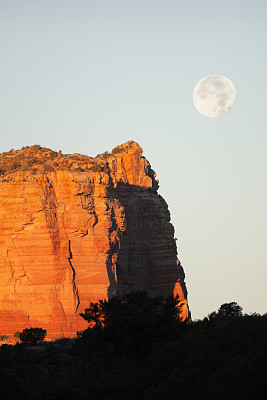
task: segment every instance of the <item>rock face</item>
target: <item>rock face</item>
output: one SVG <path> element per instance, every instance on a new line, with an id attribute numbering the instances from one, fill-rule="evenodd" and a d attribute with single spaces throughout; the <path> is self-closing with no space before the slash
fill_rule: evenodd
<path id="1" fill-rule="evenodd" d="M 47 330 L 49 337 L 75 336 L 77 331 L 86 328 L 87 324 L 79 315 L 91 302 L 133 290 L 147 290 L 150 296 L 178 294 L 183 301 L 183 317 L 188 317 L 187 295 L 183 270 L 177 258 L 177 250 L 167 204 L 157 192 L 158 183 L 148 161 L 142 155 L 142 150 L 136 142 L 129 142 L 115 148 L 112 153 L 93 158 L 79 155 L 65 155 L 35 146 L 23 148 L 15 152 L 3 153 L 0 157 L 1 178 L 0 191 L 0 334 L 10 335 L 29 327 L 41 327 Z"/>

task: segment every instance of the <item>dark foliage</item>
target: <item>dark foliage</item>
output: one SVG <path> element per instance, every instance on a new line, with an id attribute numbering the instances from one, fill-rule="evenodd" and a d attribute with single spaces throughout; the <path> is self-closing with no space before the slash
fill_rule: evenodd
<path id="1" fill-rule="evenodd" d="M 178 296 L 175 300 L 172 295 L 166 299 L 162 297 L 150 298 L 146 292 L 137 292 L 126 293 L 123 297 L 114 297 L 108 301 L 102 300 L 96 303 L 91 303 L 89 308 L 86 309 L 85 312 L 80 314 L 89 324 L 88 329 L 83 332 L 78 333 L 83 345 L 90 347 L 91 342 L 95 340 L 95 334 L 97 334 L 97 340 L 102 340 L 104 348 L 107 345 L 112 346 L 118 353 L 133 353 L 139 356 L 144 356 L 149 352 L 155 343 L 163 338 L 168 341 L 175 333 L 178 323 L 182 324 L 179 318 L 180 305 Z"/>
<path id="2" fill-rule="evenodd" d="M 108 151 L 104 151 L 106 152 L 98 154 L 97 153 L 96 158 L 101 158 L 105 159 L 109 157 L 110 155 L 111 157 L 111 153 L 108 152 Z"/>
<path id="3" fill-rule="evenodd" d="M 209 321 L 226 321 L 237 318 L 242 316 L 242 307 L 241 307 L 235 302 L 229 302 L 231 303 L 226 303 L 221 305 L 218 311 L 219 312 L 214 312 L 210 314 L 209 315 L 208 317 Z"/>
<path id="4" fill-rule="evenodd" d="M 41 328 L 25 328 L 22 333 L 20 333 L 19 337 L 21 342 L 25 344 L 35 345 L 38 343 L 43 342 L 47 334 L 46 330 L 45 330 Z"/>
<path id="5" fill-rule="evenodd" d="M 124 148 L 120 147 L 115 147 L 114 149 L 113 147 L 111 154 L 114 155 L 115 155 L 124 151 Z"/>
<path id="6" fill-rule="evenodd" d="M 54 167 L 51 165 L 45 165 L 44 167 L 44 171 L 47 172 L 53 172 L 54 171 Z"/>
<path id="7" fill-rule="evenodd" d="M 124 146 L 118 146 L 112 149 L 111 155 L 115 155 L 124 151 L 130 148 L 131 148 L 131 147 L 134 142 L 132 141 L 127 142 L 129 143 L 122 145 Z"/>
<path id="8" fill-rule="evenodd" d="M 106 163 L 102 165 L 101 165 L 97 163 L 94 163 L 89 166 L 89 170 L 93 172 L 103 172 L 108 173 L 110 172 L 109 168 L 108 163 Z"/>
<path id="9" fill-rule="evenodd" d="M 120 299 L 115 298 L 108 302 L 91 303 L 83 314 L 91 327 L 80 334 L 78 339 L 67 339 L 41 343 L 34 346 L 21 345 L 0 347 L 0 399 L 11 400 L 25 397 L 29 400 L 80 399 L 87 400 L 163 400 L 183 399 L 196 400 L 262 400 L 266 398 L 267 386 L 266 376 L 267 362 L 267 315 L 243 315 L 237 303 L 225 303 L 215 314 L 224 317 L 210 318 L 185 324 L 175 318 L 178 302 L 160 298 L 150 299 L 143 293 L 134 293 Z"/>

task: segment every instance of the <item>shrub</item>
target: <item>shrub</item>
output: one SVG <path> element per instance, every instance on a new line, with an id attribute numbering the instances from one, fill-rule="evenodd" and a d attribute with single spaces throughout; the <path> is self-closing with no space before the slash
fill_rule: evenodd
<path id="1" fill-rule="evenodd" d="M 101 158 L 105 158 L 104 159 L 109 157 L 109 156 L 112 154 L 107 151 L 103 152 L 105 153 L 97 154 L 96 158 L 97 157 Z"/>
<path id="2" fill-rule="evenodd" d="M 49 157 L 53 159 L 54 158 L 56 158 L 58 154 L 56 153 L 58 152 L 52 151 L 49 152 Z"/>
<path id="3" fill-rule="evenodd" d="M 130 149 L 132 146 L 134 142 L 132 141 L 131 141 L 126 144 L 122 146 L 120 146 L 113 148 L 111 154 L 114 155 L 125 151 Z"/>
<path id="4" fill-rule="evenodd" d="M 122 152 L 125 150 L 123 148 L 115 147 L 114 149 L 113 147 L 111 154 L 114 155 Z"/>
<path id="5" fill-rule="evenodd" d="M 13 163 L 8 166 L 8 168 L 11 172 L 12 171 L 21 167 L 21 163 L 19 162 L 14 161 Z"/>
<path id="6" fill-rule="evenodd" d="M 54 171 L 54 167 L 51 165 L 45 165 L 44 167 L 44 171 L 47 172 L 53 172 Z"/>
<path id="7" fill-rule="evenodd" d="M 40 150 L 42 147 L 39 145 L 34 145 L 30 147 L 32 148 L 30 149 L 35 150 Z"/>
<path id="8" fill-rule="evenodd" d="M 93 165 L 89 167 L 90 170 L 94 172 L 101 172 L 102 170 L 102 169 L 101 165 L 97 164 L 91 164 Z"/>
<path id="9" fill-rule="evenodd" d="M 30 167 L 36 163 L 38 162 L 36 161 L 38 161 L 36 157 L 32 157 L 34 158 L 29 158 L 26 163 L 27 166 Z"/>
<path id="10" fill-rule="evenodd" d="M 35 345 L 39 342 L 43 342 L 47 334 L 46 330 L 45 330 L 41 328 L 25 328 L 22 333 L 20 333 L 19 337 L 22 343 L 27 344 Z"/>

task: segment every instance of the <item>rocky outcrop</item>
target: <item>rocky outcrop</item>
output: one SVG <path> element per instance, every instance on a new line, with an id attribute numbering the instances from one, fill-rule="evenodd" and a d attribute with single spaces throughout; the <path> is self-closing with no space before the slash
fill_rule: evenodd
<path id="1" fill-rule="evenodd" d="M 167 204 L 157 192 L 158 183 L 148 161 L 142 155 L 142 150 L 136 142 L 129 142 L 113 149 L 113 154 L 106 153 L 95 158 L 78 155 L 63 155 L 37 146 L 27 147 L 15 152 L 3 153 L 0 157 L 1 184 L 0 189 L 0 333 L 10 335 L 27 327 L 41 327 L 47 330 L 49 337 L 74 336 L 77 330 L 84 329 L 87 325 L 79 315 L 91 302 L 133 290 L 147 290 L 151 296 L 178 294 L 183 301 L 183 317 L 188 317 L 187 295 L 183 270 L 177 258 L 177 250 Z"/>

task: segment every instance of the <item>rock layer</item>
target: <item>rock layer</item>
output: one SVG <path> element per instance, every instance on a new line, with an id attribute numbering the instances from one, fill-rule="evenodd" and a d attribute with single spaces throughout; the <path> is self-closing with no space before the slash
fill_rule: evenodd
<path id="1" fill-rule="evenodd" d="M 4 169 L 12 157 L 24 159 L 34 148 L 24 148 L 12 154 L 6 153 L 2 159 L 2 179 L 0 187 L 0 334 L 11 335 L 28 327 L 41 327 L 47 330 L 49 337 L 75 336 L 76 331 L 86 328 L 88 324 L 78 315 L 92 302 L 134 290 L 147 290 L 150 296 L 178 294 L 183 302 L 183 317 L 188 318 L 187 293 L 184 281 L 184 272 L 178 260 L 174 232 L 166 202 L 157 192 L 158 183 L 148 161 L 142 155 L 142 150 L 136 142 L 129 142 L 115 148 L 112 153 L 94 159 L 77 155 L 74 161 L 76 168 L 66 168 L 58 163 L 49 163 L 59 167 L 27 169 L 20 161 L 19 167 L 10 167 L 8 171 Z M 35 163 L 39 165 L 41 149 L 37 145 Z M 52 152 L 59 160 L 69 158 Z"/>

